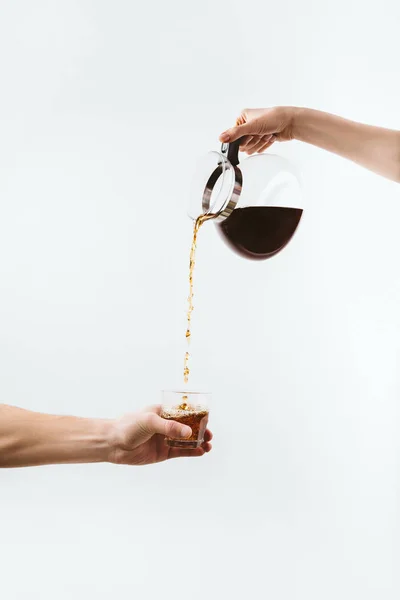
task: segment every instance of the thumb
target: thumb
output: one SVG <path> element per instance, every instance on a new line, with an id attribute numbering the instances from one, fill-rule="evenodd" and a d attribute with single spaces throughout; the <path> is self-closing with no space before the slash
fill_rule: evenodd
<path id="1" fill-rule="evenodd" d="M 258 133 L 254 129 L 254 125 L 251 121 L 241 125 L 233 127 L 227 130 L 221 134 L 219 140 L 223 143 L 230 143 L 235 141 L 244 136 Z"/>
<path id="2" fill-rule="evenodd" d="M 142 425 L 144 430 L 150 435 L 159 434 L 167 436 L 165 437 L 178 438 L 187 438 L 191 436 L 192 432 L 191 428 L 176 421 L 164 419 L 154 413 L 148 413 L 143 416 L 143 421 Z"/>

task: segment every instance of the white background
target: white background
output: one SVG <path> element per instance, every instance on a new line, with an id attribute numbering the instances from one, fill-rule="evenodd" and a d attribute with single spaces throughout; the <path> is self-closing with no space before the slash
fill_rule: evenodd
<path id="1" fill-rule="evenodd" d="M 285 251 L 269 262 L 255 264 L 232 255 L 209 225 L 200 234 L 196 279 L 194 381 L 213 392 L 214 452 L 200 460 L 181 460 L 142 469 L 108 465 L 50 467 L 0 472 L 0 596 L 6 600 L 141 598 L 270 598 L 276 600 L 394 599 L 398 597 L 399 473 L 398 411 L 400 354 L 399 187 L 323 151 L 293 143 L 276 147 L 301 168 L 305 182 L 305 218 L 297 237 Z M 159 400 L 160 390 L 180 382 L 191 224 L 186 215 L 186 192 L 196 157 L 218 146 L 218 134 L 232 123 L 242 107 L 287 104 L 311 106 L 370 123 L 400 128 L 399 40 L 400 4 L 394 0 L 322 2 L 318 0 L 224 2 L 88 0 L 0 1 L 0 315 L 1 401 L 36 410 L 92 416 L 116 416 Z"/>

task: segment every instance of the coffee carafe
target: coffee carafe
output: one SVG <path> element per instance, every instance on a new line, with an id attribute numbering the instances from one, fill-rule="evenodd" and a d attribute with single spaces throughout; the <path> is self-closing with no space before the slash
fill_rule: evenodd
<path id="1" fill-rule="evenodd" d="M 241 139 L 229 144 L 222 144 L 221 152 L 211 151 L 199 161 L 193 181 L 188 215 L 195 221 L 201 214 L 206 219 L 213 220 L 223 240 L 236 252 L 242 256 L 250 259 L 261 260 L 274 256 L 288 244 L 297 229 L 303 214 L 301 189 L 299 177 L 291 163 L 282 157 L 271 154 L 256 154 L 239 161 L 239 150 Z"/>

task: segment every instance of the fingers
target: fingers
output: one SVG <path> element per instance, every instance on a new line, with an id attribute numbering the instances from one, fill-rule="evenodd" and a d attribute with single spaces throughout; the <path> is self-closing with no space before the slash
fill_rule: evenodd
<path id="1" fill-rule="evenodd" d="M 272 139 L 267 143 L 262 146 L 258 151 L 258 153 L 262 153 L 266 151 L 269 147 L 273 145 L 276 140 L 275 136 L 272 136 Z"/>
<path id="2" fill-rule="evenodd" d="M 262 153 L 273 144 L 276 140 L 276 136 L 273 134 L 267 134 L 269 135 L 257 136 L 250 136 L 244 140 L 240 147 L 240 150 L 250 155 L 257 153 Z"/>
<path id="3" fill-rule="evenodd" d="M 263 135 L 269 135 L 273 132 L 271 119 L 266 120 L 262 114 L 264 112 L 259 110 L 251 111 L 245 110 L 236 121 L 236 126 L 229 129 L 222 133 L 219 138 L 222 143 L 234 142 L 240 138 L 247 137 L 246 144 L 248 144 L 251 140 L 251 136 L 256 136 L 256 139 Z M 250 116 L 249 112 L 253 112 L 253 116 Z"/>
<path id="4" fill-rule="evenodd" d="M 212 449 L 212 444 L 208 442 L 204 442 L 201 447 L 204 451 L 206 453 L 210 452 Z"/>
<path id="5" fill-rule="evenodd" d="M 259 139 L 260 138 L 253 136 L 246 136 L 241 139 L 240 148 L 240 149 L 242 152 L 246 152 L 248 150 L 246 149 L 250 147 L 256 142 L 254 141 Z"/>
<path id="6" fill-rule="evenodd" d="M 262 148 L 267 147 L 273 139 L 274 137 L 273 135 L 269 135 L 267 136 L 263 136 L 259 138 L 254 140 L 254 142 L 247 147 L 245 151 L 249 154 L 253 154 L 258 152 L 258 153 L 262 151 Z"/>
<path id="7" fill-rule="evenodd" d="M 190 427 L 181 424 L 175 421 L 163 419 L 159 416 L 161 412 L 161 405 L 154 405 L 148 407 L 142 411 L 142 417 L 141 417 L 147 432 L 152 434 L 159 433 L 168 437 L 181 437 L 184 439 L 190 436 L 192 432 Z M 204 442 L 209 443 L 213 438 L 213 433 L 207 428 L 204 434 Z M 175 435 L 176 428 L 180 428 L 182 435 Z M 159 417 L 158 419 L 154 417 Z"/>
<path id="8" fill-rule="evenodd" d="M 204 435 L 204 440 L 205 442 L 209 442 L 213 439 L 213 435 L 211 431 L 208 429 L 207 429 Z"/>
<path id="9" fill-rule="evenodd" d="M 213 437 L 212 432 L 207 428 L 204 435 L 204 440 L 202 444 L 199 448 L 193 449 L 175 448 L 171 448 L 169 458 L 192 457 L 199 457 L 211 451 L 212 447 L 211 441 Z"/>
<path id="10" fill-rule="evenodd" d="M 256 133 L 253 129 L 253 122 L 248 122 L 241 125 L 232 128 L 228 130 L 221 134 L 220 138 L 219 138 L 222 143 L 226 143 L 230 142 L 230 143 L 244 136 L 249 135 Z"/>
<path id="11" fill-rule="evenodd" d="M 199 457 L 204 455 L 205 453 L 204 449 L 202 447 L 198 447 L 200 448 L 189 450 L 191 449 L 180 449 L 176 448 L 172 449 L 169 455 L 169 459 L 175 458 L 190 457 Z"/>
<path id="12" fill-rule="evenodd" d="M 204 442 L 201 447 L 194 449 L 186 449 L 174 448 L 170 450 L 169 458 L 195 457 L 200 457 L 207 453 L 211 451 L 212 447 L 211 443 L 207 442 Z"/>
<path id="13" fill-rule="evenodd" d="M 164 419 L 154 412 L 147 412 L 142 415 L 142 427 L 149 435 L 159 434 L 173 438 L 187 438 L 191 436 L 192 432 L 190 427 L 177 422 L 176 421 Z"/>
<path id="14" fill-rule="evenodd" d="M 246 134 L 246 128 L 252 123 L 241 126 L 232 128 L 220 136 L 220 142 L 233 142 L 241 137 L 240 150 L 249 154 L 259 153 L 262 152 L 276 140 L 275 134 L 270 134 L 262 135 L 254 133 L 253 135 Z"/>
<path id="15" fill-rule="evenodd" d="M 281 134 L 290 124 L 293 119 L 293 110 L 283 107 L 273 107 L 275 108 L 257 109 L 244 109 L 236 121 L 235 126 L 227 130 L 220 135 L 220 141 L 224 143 L 230 143 L 240 138 L 244 137 L 255 136 L 255 139 L 273 134 Z M 246 144 L 250 144 L 248 138 Z"/>

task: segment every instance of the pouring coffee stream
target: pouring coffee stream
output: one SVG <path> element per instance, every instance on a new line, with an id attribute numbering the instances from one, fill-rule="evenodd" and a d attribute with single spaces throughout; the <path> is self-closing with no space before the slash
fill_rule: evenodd
<path id="1" fill-rule="evenodd" d="M 187 324 L 185 336 L 187 341 L 187 349 L 185 353 L 183 374 L 184 380 L 184 384 L 187 385 L 189 378 L 190 371 L 189 364 L 190 355 L 189 351 L 191 336 L 191 318 L 194 307 L 193 305 L 194 289 L 193 280 L 195 264 L 197 242 L 197 238 L 200 228 L 204 222 L 212 218 L 212 216 L 200 215 L 196 220 L 194 224 L 192 243 L 190 252 L 189 267 L 189 292 L 188 299 L 187 320 Z M 183 405 L 187 399 L 185 396 L 183 399 Z"/>
<path id="2" fill-rule="evenodd" d="M 186 338 L 188 344 L 184 361 L 184 384 L 188 383 L 190 373 L 189 362 L 190 355 L 189 348 L 191 336 L 191 320 L 193 309 L 193 279 L 196 248 L 199 230 L 206 221 L 213 221 L 221 237 L 230 248 L 243 257 L 255 260 L 264 260 L 277 254 L 288 244 L 298 227 L 302 216 L 300 183 L 296 172 L 289 162 L 281 157 L 269 154 L 253 155 L 239 162 L 239 151 L 241 139 L 229 144 L 223 144 L 220 152 L 209 152 L 197 170 L 188 214 L 194 220 L 194 226 L 189 268 L 189 289 Z"/>

